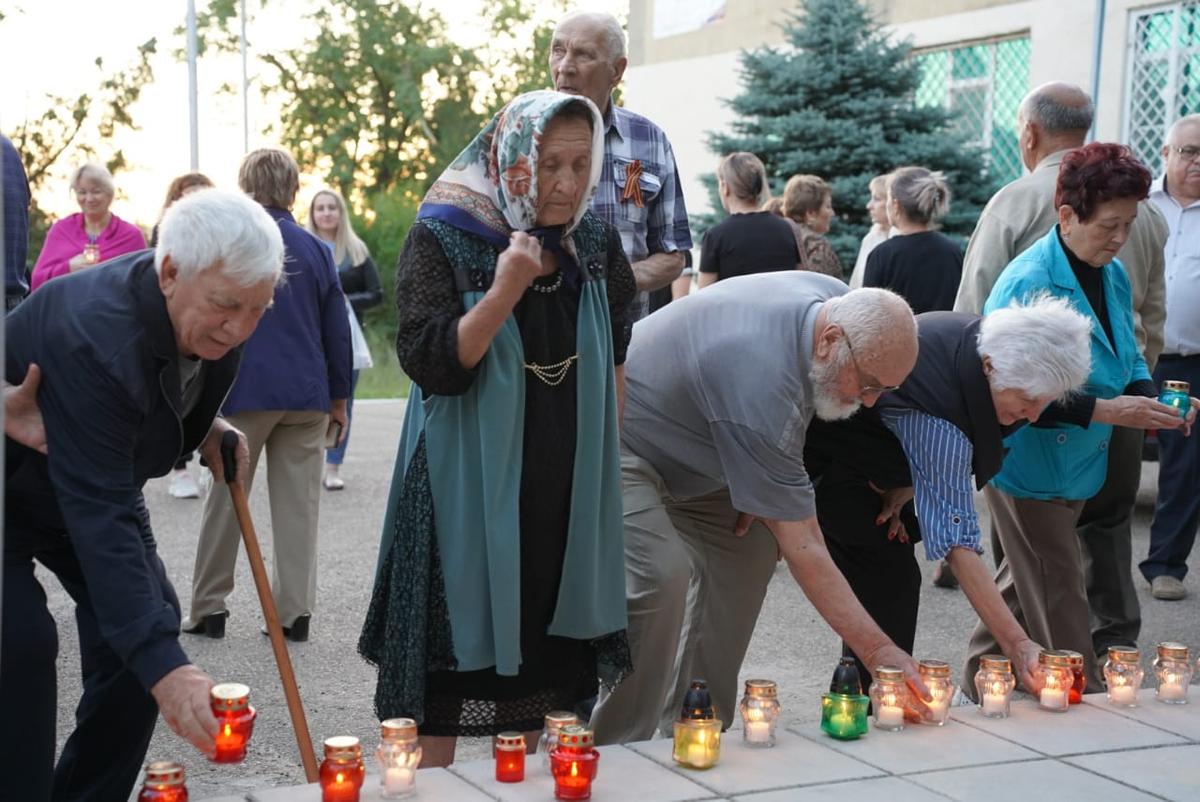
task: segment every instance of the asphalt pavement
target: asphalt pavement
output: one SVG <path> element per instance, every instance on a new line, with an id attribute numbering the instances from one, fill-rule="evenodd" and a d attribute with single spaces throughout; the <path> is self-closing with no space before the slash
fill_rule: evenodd
<path id="1" fill-rule="evenodd" d="M 403 401 L 357 402 L 348 455 L 342 471 L 347 489 L 322 495 L 318 602 L 308 643 L 289 645 L 318 759 L 324 737 L 350 733 L 361 737 L 370 765 L 378 731 L 372 703 L 376 671 L 356 653 L 356 643 L 371 589 L 380 532 L 403 413 Z M 219 680 L 249 684 L 258 717 L 246 762 L 233 766 L 211 764 L 160 722 L 146 759 L 180 760 L 186 767 L 192 800 L 303 782 L 303 771 L 268 639 L 261 632 L 261 613 L 244 553 L 239 557 L 235 589 L 228 602 L 231 615 L 223 641 L 182 634 L 184 646 L 192 660 Z M 781 564 L 775 571 L 741 675 L 777 680 L 785 719 L 819 720 L 819 694 L 826 688 L 841 646 Z M 934 588 L 929 581 L 933 566 L 922 561 L 923 586 L 915 655 L 948 661 L 958 676 L 976 616 L 960 591 Z M 146 496 L 161 554 L 186 612 L 202 501 L 171 499 L 166 478 L 148 484 Z M 51 574 L 39 569 L 60 634 L 58 735 L 60 748 L 70 731 L 79 694 L 79 656 L 71 602 Z M 1195 579 L 1188 579 L 1191 595 L 1182 602 L 1156 602 L 1140 577 L 1137 583 L 1143 610 L 1142 646 L 1145 653 L 1161 640 L 1180 640 L 1200 649 L 1200 596 Z M 250 506 L 264 553 L 270 564 L 273 538 L 264 484 L 260 475 Z M 1141 505 L 1136 516 L 1133 553 L 1136 561 L 1146 553 L 1151 509 Z M 486 739 L 466 739 L 459 746 L 459 760 L 485 757 L 490 749 Z M 1144 463 L 1143 500 L 1152 499 L 1158 466 Z"/>

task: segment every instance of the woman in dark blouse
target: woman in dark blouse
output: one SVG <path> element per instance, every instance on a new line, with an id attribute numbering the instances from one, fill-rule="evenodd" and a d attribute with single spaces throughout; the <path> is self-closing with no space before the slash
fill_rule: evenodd
<path id="1" fill-rule="evenodd" d="M 789 223 L 778 215 L 760 209 L 768 192 L 765 168 L 756 155 L 746 152 L 736 152 L 725 157 L 717 168 L 718 186 L 722 206 L 731 215 L 705 233 L 701 253 L 699 283 L 701 288 L 733 276 L 796 269 L 799 258 L 797 240 Z"/>
<path id="2" fill-rule="evenodd" d="M 950 190 L 942 174 L 919 167 L 901 167 L 888 178 L 888 217 L 896 234 L 876 247 L 867 258 L 863 286 L 887 288 L 905 297 L 916 314 L 952 310 L 961 277 L 963 257 L 962 248 L 958 243 L 936 230 L 938 221 L 949 211 Z"/>
<path id="3" fill-rule="evenodd" d="M 380 669 L 375 701 L 379 717 L 410 716 L 420 723 L 425 766 L 452 763 L 457 736 L 486 736 L 513 729 L 535 739 L 545 715 L 596 695 L 600 679 L 612 687 L 629 669 L 617 429 L 625 355 L 631 328 L 626 312 L 637 288 L 617 231 L 587 210 L 603 160 L 602 119 L 593 104 L 579 97 L 544 90 L 519 96 L 500 112 L 428 191 L 400 254 L 397 273 L 398 353 L 401 366 L 414 382 L 391 491 L 375 588 L 358 649 Z"/>

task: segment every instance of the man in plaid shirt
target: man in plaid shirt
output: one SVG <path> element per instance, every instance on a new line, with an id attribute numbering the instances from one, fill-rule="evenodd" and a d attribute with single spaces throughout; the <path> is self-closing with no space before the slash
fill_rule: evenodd
<path id="1" fill-rule="evenodd" d="M 549 62 L 555 90 L 587 97 L 600 109 L 605 121 L 605 160 L 591 210 L 618 229 L 639 288 L 630 320 L 635 321 L 648 314 L 648 292 L 666 287 L 681 274 L 692 242 L 684 200 L 671 146 L 662 130 L 647 119 L 612 104 L 610 94 L 621 80 L 627 64 L 624 33 L 614 16 L 601 13 L 575 13 L 559 22 L 553 37 Z"/>

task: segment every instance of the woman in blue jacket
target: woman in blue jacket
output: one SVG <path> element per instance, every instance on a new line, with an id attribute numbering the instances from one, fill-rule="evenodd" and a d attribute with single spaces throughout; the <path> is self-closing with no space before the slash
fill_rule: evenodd
<path id="1" fill-rule="evenodd" d="M 1123 145 L 1093 143 L 1068 153 L 1061 164 L 1055 200 L 1059 225 L 1006 266 L 985 305 L 985 313 L 1042 293 L 1061 297 L 1092 320 L 1091 372 L 1081 392 L 1048 407 L 1037 422 L 1014 433 L 1004 441 L 1009 450 L 1001 470 L 984 490 L 1004 556 L 996 578 L 1003 596 L 1031 638 L 1047 647 L 1082 652 L 1090 686 L 1101 687 L 1097 656 L 1093 652 L 1082 559 L 1074 526 L 1084 502 L 1100 489 L 1106 474 L 1108 442 L 1114 425 L 1136 428 L 1173 429 L 1186 425 L 1171 408 L 1156 402 L 1157 392 L 1135 338 L 1130 283 L 1122 266 L 1114 257 L 1128 236 L 1140 200 L 1147 197 L 1152 175 Z M 977 625 L 968 652 L 967 676 L 973 676 L 980 655 L 999 650 L 993 636 Z"/>

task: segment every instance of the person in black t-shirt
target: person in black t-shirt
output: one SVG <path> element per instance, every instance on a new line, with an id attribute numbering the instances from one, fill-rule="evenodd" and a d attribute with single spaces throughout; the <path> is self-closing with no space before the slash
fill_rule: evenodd
<path id="1" fill-rule="evenodd" d="M 890 175 L 888 186 L 888 213 L 892 226 L 898 233 L 874 249 L 867 258 L 863 286 L 887 288 L 904 296 L 916 314 L 952 310 L 961 278 L 963 251 L 958 243 L 936 230 L 937 223 L 949 210 L 950 191 L 943 175 L 920 167 L 902 167 Z"/>
<path id="2" fill-rule="evenodd" d="M 722 160 L 717 170 L 719 192 L 722 204 L 730 216 L 707 232 L 703 239 L 700 264 L 699 286 L 702 288 L 722 279 L 748 274 L 796 269 L 799 258 L 796 238 L 789 223 L 784 219 L 760 208 L 769 193 L 765 169 L 758 157 L 748 152 L 735 152 Z"/>

